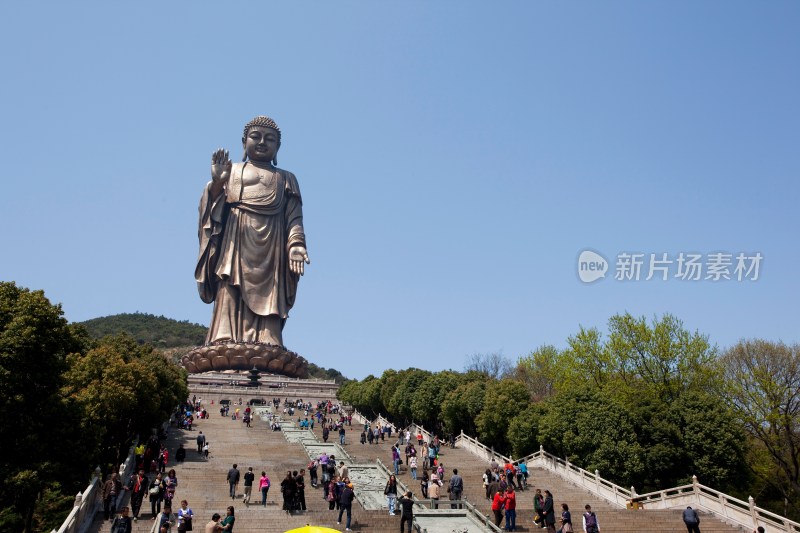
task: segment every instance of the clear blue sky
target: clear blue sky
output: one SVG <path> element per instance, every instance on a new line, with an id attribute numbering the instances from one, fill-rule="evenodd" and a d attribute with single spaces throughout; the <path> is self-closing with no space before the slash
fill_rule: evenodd
<path id="1" fill-rule="evenodd" d="M 0 198 L 0 278 L 46 292 L 72 322 L 134 310 L 207 324 L 212 310 L 199 300 L 193 275 L 197 252 L 197 206 L 214 148 L 224 147 L 240 158 L 242 125 L 258 113 L 273 116 L 284 131 L 279 164 L 299 176 L 311 263 L 283 337 L 287 346 L 316 363 L 358 378 L 390 368 L 462 369 L 467 354 L 500 351 L 513 359 L 547 343 L 562 347 L 581 325 L 605 330 L 608 317 L 625 311 L 650 317 L 670 312 L 723 348 L 748 337 L 799 342 L 798 207 L 800 188 L 800 5 L 796 2 L 363 2 L 97 2 L 5 3 L 1 8 L 0 150 L 4 191 Z M 577 279 L 577 256 L 588 247 L 613 261 L 617 253 L 762 253 L 759 281 L 615 281 L 612 274 L 588 286 Z"/>

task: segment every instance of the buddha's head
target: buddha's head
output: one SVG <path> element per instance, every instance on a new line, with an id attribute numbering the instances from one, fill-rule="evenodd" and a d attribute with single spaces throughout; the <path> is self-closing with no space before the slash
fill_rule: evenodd
<path id="1" fill-rule="evenodd" d="M 258 162 L 277 164 L 277 153 L 280 147 L 281 141 L 281 132 L 274 120 L 265 116 L 257 116 L 245 125 L 242 139 L 244 151 L 244 156 L 243 161 L 249 160 Z"/>

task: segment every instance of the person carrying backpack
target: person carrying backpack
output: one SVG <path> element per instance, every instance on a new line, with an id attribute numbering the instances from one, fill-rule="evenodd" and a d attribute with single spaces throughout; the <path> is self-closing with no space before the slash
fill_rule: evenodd
<path id="1" fill-rule="evenodd" d="M 585 506 L 585 511 L 586 511 L 583 515 L 583 530 L 587 533 L 600 533 L 600 528 L 599 523 L 595 514 L 591 509 L 591 505 L 587 504 Z"/>

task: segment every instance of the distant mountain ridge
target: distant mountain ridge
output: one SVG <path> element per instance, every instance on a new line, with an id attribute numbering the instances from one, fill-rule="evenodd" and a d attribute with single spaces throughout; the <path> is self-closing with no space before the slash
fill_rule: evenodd
<path id="1" fill-rule="evenodd" d="M 90 336 L 96 338 L 123 333 L 129 333 L 138 343 L 148 344 L 164 352 L 165 356 L 177 363 L 182 355 L 193 347 L 203 345 L 207 332 L 206 326 L 140 312 L 134 313 L 125 313 L 92 319 L 78 323 L 86 328 Z M 327 369 L 309 362 L 309 377 L 324 379 L 334 379 L 340 384 L 348 379 L 334 368 Z"/>
<path id="2" fill-rule="evenodd" d="M 161 349 L 203 345 L 207 331 L 207 326 L 145 313 L 135 312 L 137 313 L 125 313 L 92 319 L 78 323 L 84 326 L 92 337 L 101 338 L 107 335 L 114 335 L 125 332 L 129 334 L 139 343 L 146 343 Z"/>

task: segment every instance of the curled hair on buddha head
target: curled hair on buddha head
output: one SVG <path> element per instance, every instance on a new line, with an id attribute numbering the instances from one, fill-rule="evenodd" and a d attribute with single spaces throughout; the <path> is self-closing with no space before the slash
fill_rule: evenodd
<path id="1" fill-rule="evenodd" d="M 257 126 L 270 128 L 276 130 L 278 137 L 278 144 L 280 147 L 281 139 L 281 131 L 275 121 L 271 118 L 260 114 L 248 122 L 244 127 L 242 141 L 243 145 L 245 144 L 248 133 L 251 128 Z M 275 156 L 272 163 L 277 166 L 277 156 Z M 247 161 L 247 155 L 245 151 L 242 161 Z"/>

